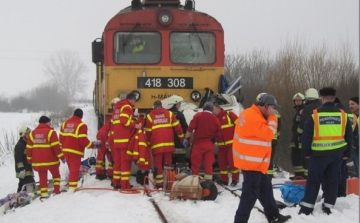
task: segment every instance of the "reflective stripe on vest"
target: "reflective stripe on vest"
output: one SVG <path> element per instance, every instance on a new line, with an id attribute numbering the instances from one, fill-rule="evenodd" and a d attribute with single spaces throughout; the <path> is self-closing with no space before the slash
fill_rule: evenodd
<path id="1" fill-rule="evenodd" d="M 314 121 L 314 133 L 312 145 L 312 150 L 319 151 L 324 151 L 336 149 L 348 145 L 344 139 L 346 123 L 347 123 L 347 116 L 343 110 L 340 110 L 341 114 L 338 112 L 320 112 L 319 114 L 316 108 L 313 112 L 312 117 Z"/>
<path id="2" fill-rule="evenodd" d="M 280 135 L 280 131 L 277 131 L 274 136 L 273 140 L 277 140 Z M 282 116 L 278 113 L 277 113 L 275 115 L 277 118 L 278 121 L 281 117 Z M 277 127 L 277 122 L 276 125 Z M 270 122 L 269 123 L 270 125 Z"/>
<path id="3" fill-rule="evenodd" d="M 255 162 L 259 163 L 266 162 L 270 163 L 270 159 L 266 158 L 262 158 L 249 156 L 245 156 L 240 154 L 235 150 L 233 150 L 233 155 L 240 159 L 241 160 Z"/>
<path id="4" fill-rule="evenodd" d="M 352 125 L 352 131 L 354 131 L 356 127 L 357 123 L 355 120 L 357 119 L 356 115 L 354 114 L 347 114 L 349 120 L 351 121 Z"/>
<path id="5" fill-rule="evenodd" d="M 234 125 L 234 124 L 231 120 L 229 113 L 229 111 L 226 111 L 227 115 L 226 114 L 227 120 L 227 124 L 221 125 L 221 129 L 233 127 Z"/>

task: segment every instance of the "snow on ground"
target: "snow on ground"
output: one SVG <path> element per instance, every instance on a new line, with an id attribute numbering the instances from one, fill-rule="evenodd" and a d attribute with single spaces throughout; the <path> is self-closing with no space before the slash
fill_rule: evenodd
<path id="1" fill-rule="evenodd" d="M 24 223 L 34 222 L 38 223 L 59 222 L 85 222 L 89 223 L 96 222 L 144 222 L 157 223 L 161 221 L 148 198 L 141 192 L 137 194 L 125 194 L 117 191 L 103 190 L 86 190 L 71 194 L 66 192 L 44 201 L 35 200 L 29 205 L 15 210 L 15 212 L 0 216 L 0 223 Z M 239 199 L 223 189 L 219 188 L 219 195 L 215 201 L 190 201 L 170 200 L 166 193 L 152 193 L 153 197 L 163 211 L 169 222 L 174 223 L 214 223 L 233 222 L 235 212 L 239 203 Z M 350 195 L 344 198 L 339 198 L 330 216 L 323 214 L 321 210 L 320 194 L 312 216 L 298 215 L 299 207 L 282 209 L 281 214 L 293 216 L 290 222 L 299 223 L 308 223 L 313 222 L 320 223 L 341 222 L 352 223 L 359 222 L 359 197 L 355 195 Z M 0 134 L 3 129 L 13 131 L 17 134 L 17 130 L 21 125 L 26 124 L 32 128 L 36 127 L 40 114 L 33 113 L 29 114 L 23 113 L 0 113 Z M 15 177 L 15 173 L 13 160 L 9 160 L 4 166 L 0 167 L 0 198 L 16 191 L 18 181 Z M 77 105 L 85 111 L 83 120 L 88 126 L 89 130 L 88 135 L 91 140 L 95 140 L 97 129 L 95 114 L 91 105 Z M 83 188 L 110 188 L 110 180 L 97 181 L 94 176 L 86 175 Z M 263 214 L 253 208 L 249 223 L 258 223 L 267 222 Z M 279 188 L 274 188 L 274 195 L 276 199 L 282 201 Z M 61 164 L 60 168 L 63 179 L 68 166 Z M 273 180 L 273 184 L 283 183 L 285 178 Z M 136 187 L 142 187 L 132 178 L 132 184 Z M 92 151 L 88 150 L 86 156 L 90 156 Z M 241 190 L 236 192 L 241 195 Z M 257 206 L 261 207 L 258 201 Z"/>

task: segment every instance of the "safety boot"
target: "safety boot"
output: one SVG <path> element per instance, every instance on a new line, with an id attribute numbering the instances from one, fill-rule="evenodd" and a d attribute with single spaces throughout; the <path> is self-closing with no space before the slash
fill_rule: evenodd
<path id="1" fill-rule="evenodd" d="M 330 208 L 324 206 L 324 204 L 322 204 L 322 210 L 325 214 L 330 215 L 332 213 L 330 209 Z"/>
<path id="2" fill-rule="evenodd" d="M 97 179 L 101 181 L 106 179 L 107 178 L 106 174 L 96 174 L 95 180 L 96 179 Z"/>
<path id="3" fill-rule="evenodd" d="M 237 186 L 238 182 L 237 180 L 232 180 L 231 184 L 229 185 L 233 186 Z"/>
<path id="4" fill-rule="evenodd" d="M 228 182 L 225 181 L 221 179 L 219 179 L 215 181 L 217 184 L 225 186 L 228 186 Z"/>
<path id="5" fill-rule="evenodd" d="M 273 217 L 274 218 L 268 219 L 268 222 L 271 223 L 282 223 L 286 222 L 291 219 L 291 216 L 289 215 L 285 215 L 287 216 L 282 215 L 279 213 L 278 215 Z"/>

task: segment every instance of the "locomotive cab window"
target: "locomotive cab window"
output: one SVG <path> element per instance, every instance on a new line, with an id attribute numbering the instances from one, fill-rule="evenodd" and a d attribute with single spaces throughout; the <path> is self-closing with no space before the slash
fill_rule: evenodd
<path id="1" fill-rule="evenodd" d="M 117 32 L 114 36 L 114 62 L 118 64 L 155 64 L 160 62 L 161 58 L 161 38 L 159 33 L 155 32 Z"/>
<path id="2" fill-rule="evenodd" d="M 173 63 L 184 64 L 213 64 L 215 61 L 215 35 L 211 33 L 191 33 L 175 32 L 170 34 L 170 48 L 171 60 Z"/>

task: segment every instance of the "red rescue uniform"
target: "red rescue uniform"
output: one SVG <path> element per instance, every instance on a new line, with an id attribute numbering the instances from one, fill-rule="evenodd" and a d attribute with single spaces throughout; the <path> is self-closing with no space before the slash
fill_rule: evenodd
<path id="1" fill-rule="evenodd" d="M 214 161 L 215 150 L 213 142 L 217 139 L 223 139 L 220 123 L 216 116 L 209 111 L 204 111 L 195 114 L 189 125 L 187 132 L 191 132 L 195 131 L 193 138 L 193 145 L 190 160 L 191 158 L 191 170 L 194 175 L 198 175 L 200 170 L 201 163 L 204 161 L 205 176 L 204 177 L 205 179 L 212 180 L 212 174 L 213 172 L 212 165 Z"/>
<path id="2" fill-rule="evenodd" d="M 175 150 L 174 137 L 174 130 L 177 135 L 181 141 L 183 141 L 184 135 L 181 127 L 179 122 L 171 111 L 169 111 L 164 108 L 153 109 L 147 116 L 145 129 L 148 142 L 149 141 L 153 156 L 154 160 L 154 165 L 157 169 L 156 182 L 157 187 L 162 187 L 163 183 L 163 165 L 172 165 L 172 154 Z"/>
<path id="3" fill-rule="evenodd" d="M 113 141 L 113 145 L 112 152 L 114 163 L 113 182 L 114 186 L 121 186 L 121 189 L 131 189 L 130 183 L 131 167 L 132 159 L 127 152 L 128 145 L 132 137 L 134 137 L 135 131 L 135 123 L 133 120 L 133 109 L 134 105 L 127 99 L 124 99 L 116 103 L 113 113 L 112 120 L 113 121 L 111 129 Z"/>
<path id="4" fill-rule="evenodd" d="M 110 121 L 107 121 L 98 132 L 96 138 L 102 142 L 98 148 L 98 151 L 96 159 L 96 174 L 102 175 L 107 174 L 108 177 L 112 178 L 113 174 L 113 169 L 111 160 L 112 160 L 110 152 L 110 147 L 108 141 L 110 130 Z M 108 162 L 108 167 L 106 172 L 106 170 L 106 157 Z"/>
<path id="5" fill-rule="evenodd" d="M 233 139 L 234 135 L 235 123 L 238 118 L 236 114 L 231 111 L 225 111 L 222 107 L 220 112 L 217 116 L 221 126 L 222 136 L 223 134 L 223 139 L 217 139 L 217 144 L 219 148 L 218 153 L 218 164 L 219 164 L 221 180 L 225 182 L 229 182 L 228 171 L 228 167 L 229 165 L 232 176 L 232 182 L 239 182 L 239 169 L 234 166 L 232 149 Z"/>
<path id="6" fill-rule="evenodd" d="M 27 159 L 28 163 L 32 163 L 33 169 L 38 172 L 39 176 L 40 184 L 41 196 L 48 196 L 48 192 L 47 183 L 48 181 L 47 174 L 48 170 L 52 174 L 54 186 L 54 193 L 59 195 L 60 191 L 60 180 L 59 166 L 60 164 L 59 159 L 64 159 L 64 155 L 61 150 L 60 145 L 57 134 L 51 127 L 46 124 L 40 123 L 30 134 L 27 143 L 26 149 Z"/>
<path id="7" fill-rule="evenodd" d="M 60 134 L 60 140 L 62 147 L 69 169 L 69 189 L 76 189 L 78 184 L 79 176 L 79 171 L 81 163 L 81 159 L 84 155 L 84 148 L 93 148 L 94 146 L 92 142 L 88 139 L 87 134 L 87 128 L 86 124 L 82 122 L 80 118 L 76 116 L 72 116 L 71 118 L 62 123 Z"/>

